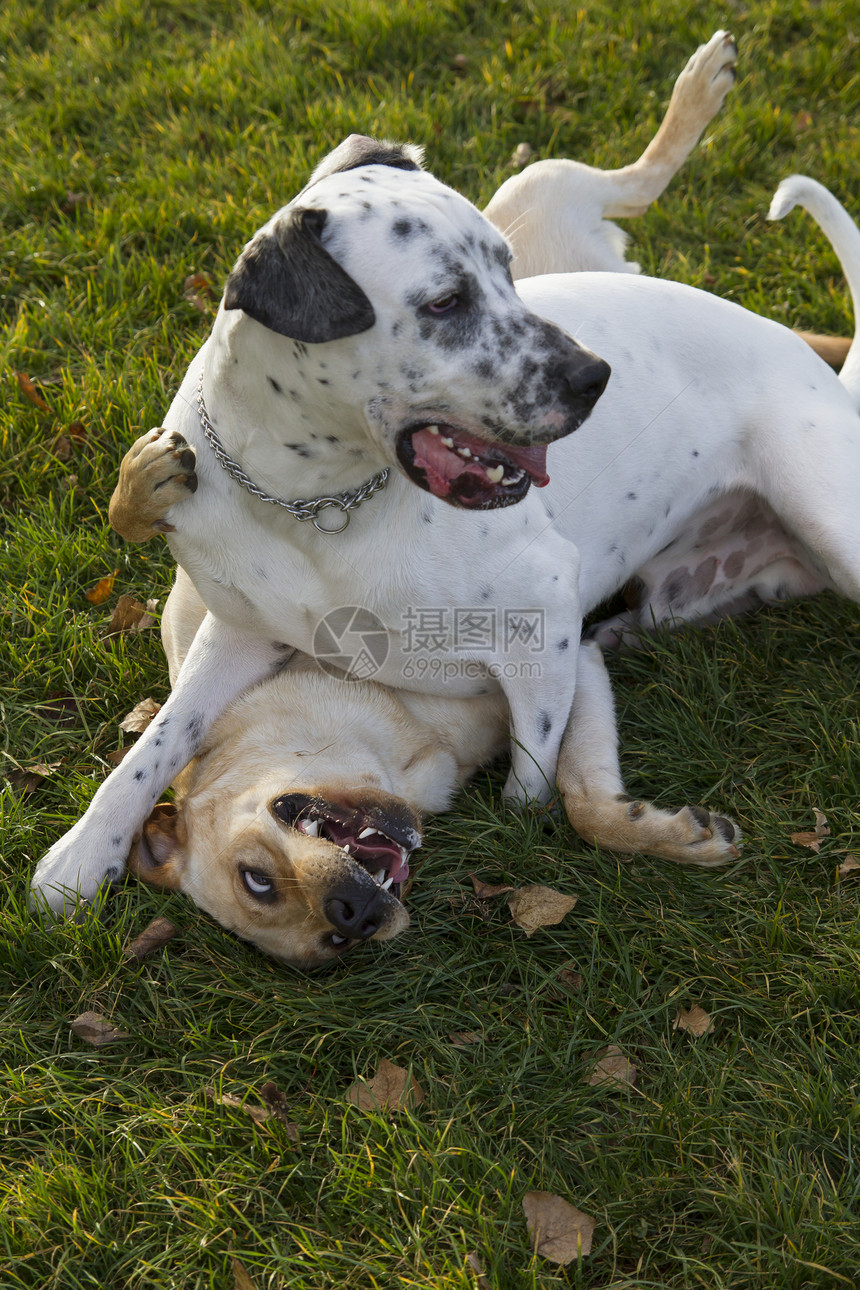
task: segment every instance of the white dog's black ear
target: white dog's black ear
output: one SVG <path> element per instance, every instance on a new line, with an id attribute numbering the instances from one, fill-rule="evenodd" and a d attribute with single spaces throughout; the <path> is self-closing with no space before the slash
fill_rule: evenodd
<path id="1" fill-rule="evenodd" d="M 321 235 L 328 213 L 323 209 L 299 208 L 287 210 L 267 231 L 259 233 L 245 248 L 227 282 L 224 300 L 224 309 L 240 309 L 270 329 L 293 339 L 309 343 L 322 343 L 363 332 L 374 325 L 375 315 L 370 300 L 362 289 L 322 246 Z"/>
<path id="2" fill-rule="evenodd" d="M 368 165 L 384 165 L 405 170 L 418 170 L 422 168 L 423 148 L 417 145 L 393 143 L 353 133 L 342 143 L 324 158 L 314 171 L 303 192 L 316 183 L 330 175 Z"/>

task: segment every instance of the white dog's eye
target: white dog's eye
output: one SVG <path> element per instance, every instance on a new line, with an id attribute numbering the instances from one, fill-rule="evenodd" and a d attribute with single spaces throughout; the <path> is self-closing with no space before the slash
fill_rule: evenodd
<path id="1" fill-rule="evenodd" d="M 460 302 L 460 298 L 457 294 L 453 293 L 436 301 L 429 303 L 427 307 L 431 313 L 437 314 L 443 314 L 449 312 L 458 306 Z"/>
<path id="2" fill-rule="evenodd" d="M 258 872 L 243 869 L 241 872 L 243 880 L 250 893 L 256 896 L 265 896 L 272 893 L 274 885 L 273 880 Z"/>

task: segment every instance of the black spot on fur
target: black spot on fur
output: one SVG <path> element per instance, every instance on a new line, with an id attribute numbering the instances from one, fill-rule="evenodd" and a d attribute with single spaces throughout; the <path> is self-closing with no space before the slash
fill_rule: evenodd
<path id="1" fill-rule="evenodd" d="M 542 711 L 539 715 L 539 728 L 542 740 L 545 741 L 551 732 L 553 722 L 549 713 Z"/>
<path id="2" fill-rule="evenodd" d="M 279 383 L 271 376 L 267 376 L 267 379 L 271 387 L 275 393 L 280 395 L 284 393 Z"/>
<path id="3" fill-rule="evenodd" d="M 134 774 L 134 780 L 138 782 L 143 782 L 147 776 L 145 771 L 139 768 Z"/>
<path id="4" fill-rule="evenodd" d="M 569 647 L 569 638 L 565 638 L 557 642 L 556 648 L 561 652 L 566 651 Z"/>
<path id="5" fill-rule="evenodd" d="M 298 456 L 305 458 L 310 458 L 314 456 L 313 451 L 307 445 L 284 443 L 284 447 L 295 452 Z"/>
<path id="6" fill-rule="evenodd" d="M 116 847 L 122 844 L 122 836 L 114 836 L 111 840 L 111 845 Z"/>
<path id="7" fill-rule="evenodd" d="M 637 500 L 637 495 L 634 491 L 629 491 L 626 496 L 628 500 Z"/>

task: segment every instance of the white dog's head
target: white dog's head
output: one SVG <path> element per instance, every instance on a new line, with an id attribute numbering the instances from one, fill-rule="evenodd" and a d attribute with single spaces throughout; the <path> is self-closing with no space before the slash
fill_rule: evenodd
<path id="1" fill-rule="evenodd" d="M 339 442 L 354 456 L 362 436 L 374 459 L 397 463 L 416 484 L 456 507 L 487 509 L 519 502 L 532 484 L 546 484 L 546 445 L 576 430 L 589 414 L 609 378 L 609 366 L 557 328 L 527 310 L 516 293 L 509 269 L 511 251 L 505 239 L 468 201 L 420 169 L 418 152 L 353 135 L 324 161 L 300 196 L 280 211 L 250 240 L 229 278 L 219 321 L 235 330 L 234 311 L 240 311 L 252 333 L 247 347 L 264 366 L 269 386 L 302 407 L 311 451 L 325 427 L 312 424 L 324 412 L 329 442 Z"/>

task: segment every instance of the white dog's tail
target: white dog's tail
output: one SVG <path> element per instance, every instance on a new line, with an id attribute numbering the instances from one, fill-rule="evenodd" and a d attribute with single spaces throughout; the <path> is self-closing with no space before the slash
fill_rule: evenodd
<path id="1" fill-rule="evenodd" d="M 781 182 L 775 194 L 768 213 L 768 219 L 780 219 L 798 204 L 809 212 L 829 239 L 840 262 L 851 293 L 855 319 L 855 335 L 839 376 L 860 410 L 860 333 L 857 329 L 860 322 L 860 230 L 854 220 L 828 189 L 813 179 L 799 175 L 794 175 Z"/>

